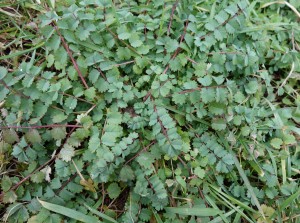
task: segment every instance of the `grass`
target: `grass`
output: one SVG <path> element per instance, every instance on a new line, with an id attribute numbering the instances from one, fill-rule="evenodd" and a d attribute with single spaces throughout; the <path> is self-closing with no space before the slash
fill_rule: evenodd
<path id="1" fill-rule="evenodd" d="M 9 1 L 10 0 L 5 0 L 0 3 L 0 50 L 0 65 L 4 66 L 11 69 L 18 67 L 19 64 L 23 59 L 28 60 L 31 58 L 30 53 L 35 50 L 42 47 L 44 43 L 40 41 L 40 39 L 37 33 L 37 26 L 34 20 L 40 12 L 36 6 L 28 1 L 23 0 L 19 1 L 15 0 Z"/>

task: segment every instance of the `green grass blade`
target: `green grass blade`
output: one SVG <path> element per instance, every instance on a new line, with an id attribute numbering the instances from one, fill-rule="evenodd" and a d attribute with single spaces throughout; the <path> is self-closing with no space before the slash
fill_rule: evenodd
<path id="1" fill-rule="evenodd" d="M 260 204 L 257 197 L 256 196 L 248 178 L 245 173 L 242 167 L 242 166 L 236 157 L 236 156 L 232 151 L 232 150 L 228 144 L 228 143 L 223 137 L 219 135 L 219 137 L 222 141 L 227 150 L 230 151 L 231 154 L 233 158 L 234 163 L 236 167 L 237 168 L 240 175 L 243 180 L 245 185 L 249 192 L 254 202 L 263 218 L 265 219 L 265 216 Z M 277 117 L 276 114 L 275 117 Z M 280 117 L 279 118 L 281 121 Z M 272 106 L 271 104 L 270 106 Z"/>
<path id="2" fill-rule="evenodd" d="M 234 219 L 232 223 L 240 223 L 241 221 L 241 217 L 240 213 L 237 213 L 237 214 Z"/>
<path id="3" fill-rule="evenodd" d="M 267 145 L 266 149 L 270 157 L 272 164 L 276 177 L 278 176 L 277 169 L 277 163 L 276 165 L 275 157 L 272 152 L 268 147 Z"/>
<path id="4" fill-rule="evenodd" d="M 94 214 L 110 222 L 117 223 L 118 223 L 116 220 L 102 213 L 91 207 L 86 204 L 84 204 L 85 207 Z"/>
<path id="5" fill-rule="evenodd" d="M 163 222 L 160 216 L 159 217 L 159 213 L 158 215 L 157 212 L 153 209 L 152 208 L 152 212 L 155 218 L 157 223 L 163 223 Z"/>
<path id="6" fill-rule="evenodd" d="M 0 60 L 12 58 L 17 56 L 25 54 L 41 47 L 46 43 L 43 42 L 41 43 L 40 43 L 37 45 L 29 49 L 24 50 L 22 51 L 18 51 L 14 53 L 11 53 L 11 54 L 0 57 Z"/>
<path id="7" fill-rule="evenodd" d="M 220 216 L 216 218 L 211 221 L 207 222 L 210 223 L 214 223 L 223 222 L 227 222 L 229 221 L 225 218 L 224 219 Z M 222 215 L 225 216 L 223 217 L 228 217 L 232 215 L 232 214 L 236 212 L 234 209 Z M 225 221 L 223 220 L 226 219 Z"/>
<path id="8" fill-rule="evenodd" d="M 210 208 L 194 208 L 176 207 L 166 207 L 165 210 L 172 213 L 182 215 L 195 216 L 204 217 L 211 216 L 215 216 L 221 213 L 221 211 L 216 209 Z"/>
<path id="9" fill-rule="evenodd" d="M 206 194 L 205 198 L 210 205 L 215 209 L 216 209 L 220 210 L 219 209 L 213 200 L 207 195 Z M 218 218 L 222 219 L 223 222 L 228 223 L 229 223 L 224 214 L 220 211 L 222 213 L 218 214 L 220 215 Z"/>
<path id="10" fill-rule="evenodd" d="M 259 174 L 259 176 L 263 177 L 265 173 L 264 172 L 262 168 L 257 161 L 254 156 L 250 151 L 249 147 L 248 146 L 245 142 L 245 141 L 240 139 L 239 141 L 251 157 L 254 160 L 249 160 L 249 163 L 254 170 Z"/>
<path id="11" fill-rule="evenodd" d="M 271 218 L 276 216 L 280 214 L 281 210 L 282 211 L 291 204 L 294 200 L 300 196 L 300 188 L 298 191 L 290 196 L 285 200 L 284 201 L 279 207 L 279 210 L 275 212 L 274 213 L 271 217 Z"/>
<path id="12" fill-rule="evenodd" d="M 234 206 L 231 202 L 226 199 L 227 198 L 221 195 L 223 194 L 219 193 L 221 191 L 216 191 L 217 194 L 213 194 L 215 193 L 211 191 L 211 194 L 217 199 L 221 201 L 224 201 L 226 203 L 228 207 L 233 209 L 239 214 L 242 216 L 251 223 L 253 223 L 255 222 L 251 220 L 243 211 L 245 209 L 242 209 L 239 207 Z"/>
<path id="13" fill-rule="evenodd" d="M 43 207 L 49 210 L 57 213 L 68 217 L 85 223 L 89 223 L 93 222 L 98 223 L 102 223 L 101 221 L 97 220 L 95 222 L 95 218 L 91 216 L 87 215 L 84 214 L 78 211 L 72 210 L 74 209 L 66 208 L 66 207 L 50 203 L 37 199 Z"/>
<path id="14" fill-rule="evenodd" d="M 237 167 L 238 171 L 246 186 L 253 200 L 259 211 L 265 220 L 265 218 L 264 213 L 258 200 L 250 183 L 244 171 L 241 166 L 241 165 L 238 160 L 234 154 L 232 154 L 235 165 Z"/>
<path id="15" fill-rule="evenodd" d="M 253 209 L 240 201 L 232 197 L 227 194 L 224 193 L 214 186 L 213 185 L 209 185 L 213 190 L 227 199 L 231 201 L 230 202 L 234 203 L 244 209 L 250 211 L 254 213 L 259 213 Z"/>

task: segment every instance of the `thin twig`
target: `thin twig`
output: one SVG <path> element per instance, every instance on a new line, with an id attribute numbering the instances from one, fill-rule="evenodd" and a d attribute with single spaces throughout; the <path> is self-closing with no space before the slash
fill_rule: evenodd
<path id="1" fill-rule="evenodd" d="M 16 94 L 21 96 L 21 97 L 29 99 L 31 97 L 29 97 L 25 95 L 21 92 L 11 89 L 3 80 L 0 80 L 0 83 L 11 92 L 17 93 Z"/>
<path id="2" fill-rule="evenodd" d="M 225 25 L 232 19 L 239 15 L 239 14 L 245 10 L 245 8 L 243 9 L 239 8 L 239 9 L 234 15 L 230 17 L 225 21 L 221 24 L 214 29 L 216 30 L 211 31 L 206 34 L 199 37 L 201 39 L 199 40 L 205 39 L 205 38 L 213 33 L 214 33 L 214 31 L 219 29 L 219 28 L 224 26 Z"/>
<path id="3" fill-rule="evenodd" d="M 25 177 L 20 181 L 12 187 L 11 186 L 10 190 L 16 190 L 19 186 L 25 182 L 35 173 L 39 171 L 45 167 L 55 159 L 57 155 L 55 155 L 45 163 L 39 167 L 35 170 Z M 3 191 L 0 195 L 0 200 L 1 202 L 5 193 Z"/>
<path id="4" fill-rule="evenodd" d="M 103 78 L 103 79 L 107 81 L 107 79 L 105 75 L 100 68 L 101 67 L 97 67 L 97 69 Z"/>
<path id="5" fill-rule="evenodd" d="M 147 34 L 147 28 L 145 24 L 144 26 L 144 31 L 145 41 L 147 42 L 148 41 Z"/>
<path id="6" fill-rule="evenodd" d="M 185 58 L 194 64 L 199 64 L 197 62 L 192 59 L 188 57 Z"/>
<path id="7" fill-rule="evenodd" d="M 60 32 L 57 26 L 54 23 L 54 27 L 58 35 L 59 35 L 63 45 L 69 56 L 74 66 L 74 67 L 78 74 L 85 88 L 87 89 L 89 88 L 79 68 L 77 63 L 74 58 L 70 49 L 64 38 Z"/>
<path id="8" fill-rule="evenodd" d="M 124 41 L 122 39 L 118 39 L 120 38 L 112 31 L 107 27 L 105 28 L 110 32 L 111 36 L 112 34 L 114 38 L 120 41 L 125 45 L 133 52 L 137 54 L 137 55 L 142 57 L 142 55 L 140 54 L 132 47 Z"/>
<path id="9" fill-rule="evenodd" d="M 226 52 L 224 51 L 219 51 L 217 52 L 213 52 L 207 53 L 207 55 L 222 54 L 234 54 L 243 55 L 245 54 L 237 51 Z"/>
<path id="10" fill-rule="evenodd" d="M 182 94 L 189 93 L 196 91 L 198 91 L 204 88 L 226 88 L 226 86 L 224 85 L 219 85 L 215 86 L 205 86 L 192 89 L 189 89 L 178 92 L 178 94 Z"/>
<path id="11" fill-rule="evenodd" d="M 199 187 L 198 189 L 199 193 L 202 199 L 203 199 L 206 206 L 208 209 L 209 206 L 203 194 L 201 189 Z"/>
<path id="12" fill-rule="evenodd" d="M 95 104 L 84 99 L 77 97 L 73 95 L 68 94 L 64 92 L 59 92 L 60 94 L 68 96 L 76 99 L 80 101 L 85 102 L 89 104 L 93 105 Z"/>
<path id="13" fill-rule="evenodd" d="M 186 34 L 186 32 L 188 24 L 188 20 L 186 20 L 185 23 L 184 29 L 182 34 L 180 38 L 179 47 L 178 47 L 173 55 L 168 63 L 168 64 L 163 72 L 163 74 L 166 74 L 170 67 L 170 64 L 169 63 L 170 61 L 175 59 L 181 50 L 180 45 L 183 41 Z"/>
<path id="14" fill-rule="evenodd" d="M 182 34 L 180 39 L 180 43 L 179 43 L 180 45 L 183 41 L 186 34 L 186 32 L 189 22 L 189 20 L 186 20 L 185 23 L 184 30 Z"/>
<path id="15" fill-rule="evenodd" d="M 187 167 L 187 165 L 184 161 L 180 156 L 177 156 L 178 160 L 186 167 Z"/>
<path id="16" fill-rule="evenodd" d="M 62 186 L 54 193 L 57 195 L 72 181 L 77 177 L 78 173 L 81 173 L 79 172 L 75 172 L 67 181 L 62 184 Z M 85 168 L 88 166 L 89 166 L 90 163 L 87 163 L 82 167 Z M 76 169 L 76 166 L 75 167 Z"/>
<path id="17" fill-rule="evenodd" d="M 293 61 L 291 68 L 291 69 L 288 75 L 285 80 L 284 80 L 280 86 L 280 88 L 284 86 L 293 73 L 295 65 Z"/>
<path id="18" fill-rule="evenodd" d="M 12 190 L 16 190 L 19 186 L 25 182 L 35 173 L 39 171 L 49 164 L 50 163 L 55 160 L 58 155 L 60 151 L 66 143 L 69 138 L 73 132 L 77 127 L 76 126 L 78 125 L 73 125 L 73 128 L 71 130 L 67 135 L 65 138 L 65 139 L 59 148 L 59 149 L 56 150 L 50 159 L 35 170 L 12 187 L 11 187 L 9 191 Z M 96 106 L 96 105 L 92 106 L 85 114 L 87 114 L 93 110 Z M 0 195 L 0 202 L 2 201 L 4 194 L 4 192 L 3 191 Z M 69 125 L 69 127 L 72 126 L 72 125 Z M 65 124 L 64 126 L 66 126 Z"/>
<path id="19" fill-rule="evenodd" d="M 125 62 L 118 64 L 113 65 L 117 67 L 124 65 L 130 64 L 135 62 L 135 60 L 132 60 L 130 61 Z"/>
<path id="20" fill-rule="evenodd" d="M 153 141 L 146 147 L 141 150 L 131 158 L 127 161 L 126 162 L 124 165 L 126 165 L 132 161 L 133 160 L 141 154 L 139 153 L 141 153 L 148 150 L 152 145 L 156 143 L 155 139 L 154 141 Z"/>
<path id="21" fill-rule="evenodd" d="M 104 183 L 102 183 L 102 202 L 100 210 L 100 212 L 103 212 L 104 206 L 105 194 Z"/>
<path id="22" fill-rule="evenodd" d="M 170 17 L 170 21 L 168 27 L 167 35 L 169 36 L 171 27 L 174 14 L 176 8 L 179 0 L 177 0 L 173 5 L 171 15 Z"/>

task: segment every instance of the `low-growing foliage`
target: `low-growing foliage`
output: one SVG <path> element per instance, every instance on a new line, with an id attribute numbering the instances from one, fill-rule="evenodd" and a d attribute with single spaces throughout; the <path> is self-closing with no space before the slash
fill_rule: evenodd
<path id="1" fill-rule="evenodd" d="M 202 1 L 120 0 L 50 1 L 20 1 L 12 5 L 0 3 L 0 14 L 5 22 L 1 25 L 0 38 L 10 40 L 0 47 L 7 50 L 0 54 L 0 114 L 1 208 L 4 222 L 127 222 L 190 222 L 299 222 L 299 185 L 300 151 L 299 142 L 300 98 L 299 94 L 300 50 L 299 1 L 279 2 L 238 0 Z"/>

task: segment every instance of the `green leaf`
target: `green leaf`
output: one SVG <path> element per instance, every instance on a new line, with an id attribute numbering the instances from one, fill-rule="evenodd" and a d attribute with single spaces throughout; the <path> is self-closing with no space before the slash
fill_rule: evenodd
<path id="1" fill-rule="evenodd" d="M 280 149 L 282 144 L 283 144 L 283 143 L 282 139 L 278 138 L 273 138 L 270 143 L 275 149 Z"/>
<path id="2" fill-rule="evenodd" d="M 212 81 L 212 80 L 211 76 L 206 75 L 205 77 L 198 78 L 198 80 L 202 85 L 206 87 L 210 85 L 211 85 Z"/>
<path id="3" fill-rule="evenodd" d="M 108 194 L 111 199 L 115 199 L 116 198 L 120 195 L 121 191 L 121 190 L 117 183 L 112 183 L 108 186 L 107 190 Z"/>
<path id="4" fill-rule="evenodd" d="M 118 37 L 122 40 L 129 39 L 131 36 L 130 32 L 127 28 L 126 26 L 120 26 L 117 31 L 118 35 Z"/>
<path id="5" fill-rule="evenodd" d="M 144 152 L 140 154 L 137 158 L 138 159 L 136 159 L 139 164 L 143 167 L 149 169 L 151 169 L 155 159 L 154 155 L 150 154 L 152 153 L 146 152 Z"/>
<path id="6" fill-rule="evenodd" d="M 84 94 L 89 100 L 93 100 L 95 98 L 96 94 L 96 89 L 93 87 L 90 88 L 86 90 L 85 90 Z"/>
<path id="7" fill-rule="evenodd" d="M 139 35 L 136 33 L 133 34 L 132 33 L 129 39 L 129 43 L 130 41 L 131 46 L 136 47 L 138 47 L 142 45 L 143 43 L 140 39 Z"/>
<path id="8" fill-rule="evenodd" d="M 168 38 L 166 42 L 166 43 L 165 47 L 168 53 L 174 52 L 178 47 L 179 45 L 177 40 Z"/>
<path id="9" fill-rule="evenodd" d="M 194 171 L 195 174 L 201 179 L 203 179 L 205 175 L 205 170 L 201 169 L 203 168 L 197 167 L 196 167 Z"/>
<path id="10" fill-rule="evenodd" d="M 51 130 L 51 134 L 54 139 L 57 140 L 61 140 L 65 138 L 66 136 L 66 129 L 64 127 L 60 127 L 58 128 L 54 128 Z"/>
<path id="11" fill-rule="evenodd" d="M 78 211 L 59 205 L 51 203 L 50 203 L 37 199 L 42 206 L 47 209 L 54 212 L 65 216 L 75 220 L 87 223 L 94 222 L 100 223 L 102 222 L 98 220 L 91 216 L 87 215 L 84 214 Z"/>
<path id="12" fill-rule="evenodd" d="M 225 108 L 226 108 L 224 104 L 215 102 L 211 103 L 209 105 L 209 112 L 210 112 L 215 115 L 220 115 L 224 114 L 225 110 Z"/>
<path id="13" fill-rule="evenodd" d="M 195 81 L 188 81 L 190 82 L 185 82 L 183 86 L 185 89 L 194 89 L 198 87 L 197 82 Z"/>
<path id="14" fill-rule="evenodd" d="M 209 88 L 204 88 L 202 89 L 201 90 L 201 98 L 204 103 L 208 103 L 214 101 L 215 99 L 215 89 Z"/>
<path id="15" fill-rule="evenodd" d="M 42 139 L 38 131 L 39 130 L 34 129 L 30 129 L 25 135 L 26 141 L 30 143 L 41 143 Z"/>
<path id="16" fill-rule="evenodd" d="M 108 221 L 108 222 L 117 223 L 118 223 L 117 221 L 107 215 L 104 214 L 91 207 L 84 203 L 84 206 L 90 211 L 94 214 L 100 217 L 101 218 L 102 218 Z"/>
<path id="17" fill-rule="evenodd" d="M 221 11 L 214 17 L 218 22 L 220 24 L 224 23 L 228 18 L 229 16 L 226 12 L 222 10 L 223 11 Z"/>
<path id="18" fill-rule="evenodd" d="M 5 67 L 1 66 L 0 67 L 0 80 L 2 80 L 7 74 L 7 69 Z"/>
<path id="19" fill-rule="evenodd" d="M 10 190 L 10 191 L 5 192 L 3 198 L 3 203 L 13 203 L 17 200 L 17 196 L 14 191 Z"/>
<path id="20" fill-rule="evenodd" d="M 296 143 L 296 139 L 294 135 L 288 134 L 284 134 L 283 139 L 284 143 L 287 144 L 295 144 Z"/>
<path id="21" fill-rule="evenodd" d="M 131 167 L 127 165 L 126 165 L 121 169 L 120 174 L 120 180 L 124 182 L 125 182 L 129 181 L 134 180 L 135 176 L 133 171 Z"/>
<path id="22" fill-rule="evenodd" d="M 2 132 L 2 136 L 4 141 L 9 144 L 12 144 L 19 141 L 19 137 L 17 133 L 12 129 L 8 130 L 3 130 Z"/>
<path id="23" fill-rule="evenodd" d="M 60 123 L 66 119 L 67 119 L 68 116 L 62 113 L 58 113 L 60 114 L 56 114 L 52 117 L 52 121 L 55 123 Z"/>
<path id="24" fill-rule="evenodd" d="M 205 28 L 210 31 L 214 31 L 218 25 L 219 25 L 217 21 L 213 19 L 209 20 L 205 25 Z"/>
<path id="25" fill-rule="evenodd" d="M 39 183 L 43 182 L 45 178 L 45 174 L 42 172 L 40 171 L 34 174 L 30 177 L 31 181 L 35 183 Z"/>
<path id="26" fill-rule="evenodd" d="M 212 122 L 212 128 L 218 131 L 225 130 L 226 128 L 226 121 L 224 119 L 218 118 L 216 120 L 215 118 Z"/>
<path id="27" fill-rule="evenodd" d="M 72 97 L 68 97 L 65 101 L 65 106 L 70 109 L 72 110 L 76 107 L 77 103 L 77 99 Z"/>
<path id="28" fill-rule="evenodd" d="M 12 184 L 12 183 L 11 179 L 7 176 L 6 175 L 4 176 L 3 177 L 1 181 L 1 187 L 4 192 L 6 192 L 11 188 Z"/>
<path id="29" fill-rule="evenodd" d="M 247 84 L 245 86 L 245 91 L 249 94 L 253 94 L 257 92 L 259 85 L 257 81 L 256 80 L 252 80 L 254 81 L 251 81 Z"/>
<path id="30" fill-rule="evenodd" d="M 37 82 L 37 87 L 40 91 L 45 92 L 49 89 L 50 85 L 50 82 L 46 80 L 42 79 Z"/>
<path id="31" fill-rule="evenodd" d="M 122 123 L 122 114 L 119 112 L 109 112 L 107 115 L 107 123 L 117 125 Z"/>
<path id="32" fill-rule="evenodd" d="M 69 144 L 65 144 L 63 148 L 61 150 L 59 154 L 59 157 L 63 160 L 67 162 L 71 161 L 72 158 L 75 154 L 75 149 L 71 146 Z"/>
<path id="33" fill-rule="evenodd" d="M 149 180 L 156 194 L 156 195 L 159 199 L 163 199 L 167 197 L 168 196 L 167 193 L 166 189 L 164 187 L 163 183 L 161 181 L 158 176 L 154 175 L 149 179 Z"/>
<path id="34" fill-rule="evenodd" d="M 182 66 L 180 62 L 179 57 L 178 59 L 177 57 L 173 59 L 169 62 L 170 68 L 172 71 L 176 71 L 180 70 Z"/>
<path id="35" fill-rule="evenodd" d="M 229 34 L 234 34 L 236 31 L 234 27 L 229 23 L 228 22 L 225 26 L 226 30 Z"/>
<path id="36" fill-rule="evenodd" d="M 245 98 L 245 97 L 242 92 L 238 91 L 234 96 L 234 98 L 235 102 L 240 103 L 244 102 Z"/>
<path id="37" fill-rule="evenodd" d="M 105 133 L 103 134 L 101 138 L 101 142 L 105 145 L 109 146 L 113 146 L 116 142 L 117 138 L 118 137 L 122 135 L 122 129 L 121 127 L 114 124 L 108 124 L 110 125 L 106 125 L 104 129 Z"/>
<path id="38" fill-rule="evenodd" d="M 86 58 L 86 62 L 88 66 L 95 65 L 93 64 L 98 64 L 100 62 L 105 61 L 103 57 L 100 53 L 96 52 L 95 51 L 92 55 Z M 93 69 L 91 73 L 89 74 L 89 78 L 93 78 L 98 77 L 99 73 L 97 70 Z M 95 76 L 92 75 L 94 74 Z"/>

